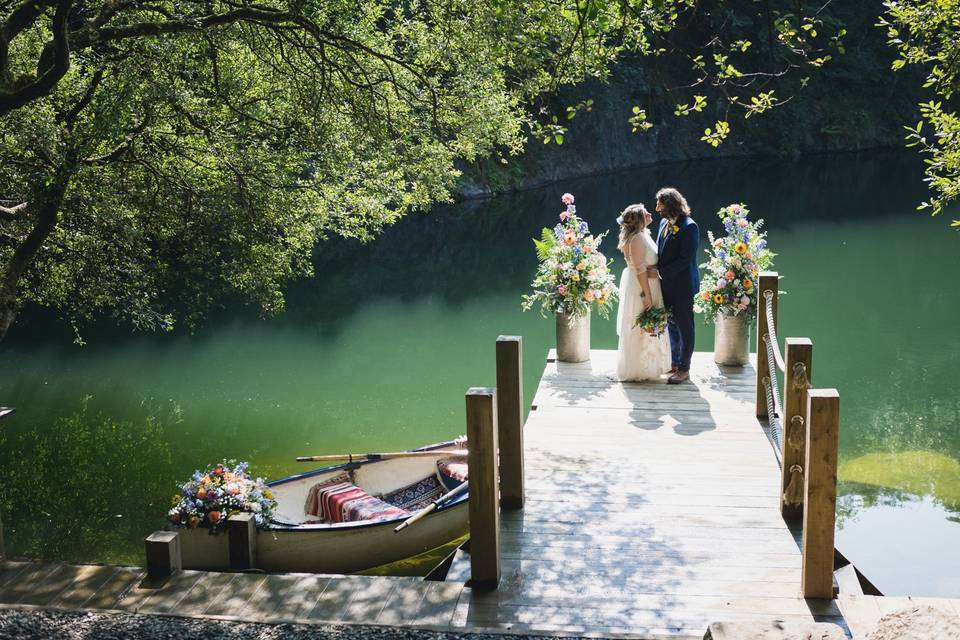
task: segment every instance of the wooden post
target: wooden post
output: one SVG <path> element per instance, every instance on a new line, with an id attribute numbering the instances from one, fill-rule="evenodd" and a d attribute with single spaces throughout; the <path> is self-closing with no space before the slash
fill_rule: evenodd
<path id="1" fill-rule="evenodd" d="M 522 349 L 522 338 L 518 336 L 498 336 L 496 344 L 496 366 L 497 416 L 499 448 L 500 497 L 502 508 L 519 509 L 523 507 L 524 499 L 523 428 Z"/>
<path id="2" fill-rule="evenodd" d="M 781 500 L 781 513 L 786 521 L 793 524 L 801 524 L 803 508 L 803 493 L 802 476 L 806 468 L 805 455 L 806 430 L 808 422 L 806 390 L 810 387 L 812 358 L 812 341 L 807 338 L 786 338 L 784 390 L 782 394 L 784 415 L 782 421 L 784 432 L 781 455 L 782 465 Z M 800 466 L 800 471 L 796 472 L 795 466 Z M 792 479 L 795 487 L 789 486 Z"/>
<path id="3" fill-rule="evenodd" d="M 501 576 L 497 449 L 498 430 L 497 426 L 496 389 L 473 387 L 466 392 L 466 409 L 468 448 L 468 464 L 470 472 L 469 511 L 471 570 L 471 587 L 477 589 L 492 589 L 497 587 Z"/>
<path id="4" fill-rule="evenodd" d="M 236 570 L 244 570 L 254 568 L 256 560 L 256 538 L 257 534 L 254 513 L 241 513 L 229 517 L 227 524 L 230 568 Z"/>
<path id="5" fill-rule="evenodd" d="M 806 441 L 805 507 L 803 515 L 802 571 L 802 592 L 804 598 L 834 598 L 833 573 L 839 431 L 839 395 L 836 389 L 811 389 L 807 392 L 809 424 Z"/>
<path id="6" fill-rule="evenodd" d="M 171 576 L 182 568 L 181 550 L 179 537 L 177 531 L 156 531 L 148 536 L 145 540 L 147 572 L 149 578 L 165 578 Z"/>
<path id="7" fill-rule="evenodd" d="M 767 335 L 767 325 L 766 314 L 767 302 L 764 295 L 765 290 L 771 290 L 773 294 L 771 303 L 774 322 L 774 329 L 776 329 L 778 318 L 777 314 L 778 306 L 778 273 L 765 271 L 760 273 L 756 290 L 758 298 L 757 328 L 756 335 L 757 370 L 756 383 L 756 416 L 761 419 L 769 419 L 767 408 L 766 393 L 763 380 L 770 375 L 766 353 L 766 345 L 763 337 Z"/>

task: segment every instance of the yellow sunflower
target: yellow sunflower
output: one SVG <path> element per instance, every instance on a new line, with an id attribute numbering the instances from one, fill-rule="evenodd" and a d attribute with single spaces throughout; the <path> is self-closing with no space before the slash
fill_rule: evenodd
<path id="1" fill-rule="evenodd" d="M 713 298 L 714 302 L 717 304 L 723 304 L 724 300 L 725 299 L 723 294 L 721 293 L 716 293 Z"/>
<path id="2" fill-rule="evenodd" d="M 733 250 L 738 254 L 742 255 L 745 254 L 748 248 L 746 244 L 742 242 L 737 242 Z"/>

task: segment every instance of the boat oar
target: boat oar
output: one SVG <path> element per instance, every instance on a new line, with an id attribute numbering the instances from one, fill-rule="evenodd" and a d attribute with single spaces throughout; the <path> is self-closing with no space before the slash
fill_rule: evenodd
<path id="1" fill-rule="evenodd" d="M 358 454 L 354 453 L 322 455 L 314 456 L 305 456 L 297 457 L 295 461 L 302 462 L 317 462 L 341 460 L 347 459 L 351 462 L 355 460 L 381 460 L 401 458 L 427 457 L 434 456 L 463 456 L 467 455 L 467 450 L 463 449 L 456 450 L 436 450 Z"/>
<path id="2" fill-rule="evenodd" d="M 449 492 L 441 496 L 430 504 L 407 519 L 394 529 L 394 533 L 398 533 L 417 522 L 437 509 L 440 504 L 467 491 L 468 486 L 468 482 L 464 481 L 463 483 Z"/>

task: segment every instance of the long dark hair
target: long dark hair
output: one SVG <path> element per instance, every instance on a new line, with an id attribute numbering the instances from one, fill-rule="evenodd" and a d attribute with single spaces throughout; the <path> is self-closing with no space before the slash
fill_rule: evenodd
<path id="1" fill-rule="evenodd" d="M 684 196 L 676 189 L 672 187 L 666 187 L 659 190 L 656 195 L 656 200 L 664 205 L 665 209 L 665 216 L 675 220 L 690 215 L 690 208 Z"/>

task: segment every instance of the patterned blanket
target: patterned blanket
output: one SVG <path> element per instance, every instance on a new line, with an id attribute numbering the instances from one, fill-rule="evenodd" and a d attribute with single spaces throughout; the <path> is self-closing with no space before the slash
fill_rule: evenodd
<path id="1" fill-rule="evenodd" d="M 311 489 L 308 497 L 306 513 L 315 516 L 324 522 L 334 523 L 356 521 L 374 521 L 407 515 L 408 511 L 390 504 L 370 495 L 360 488 L 348 482 L 324 483 Z"/>

